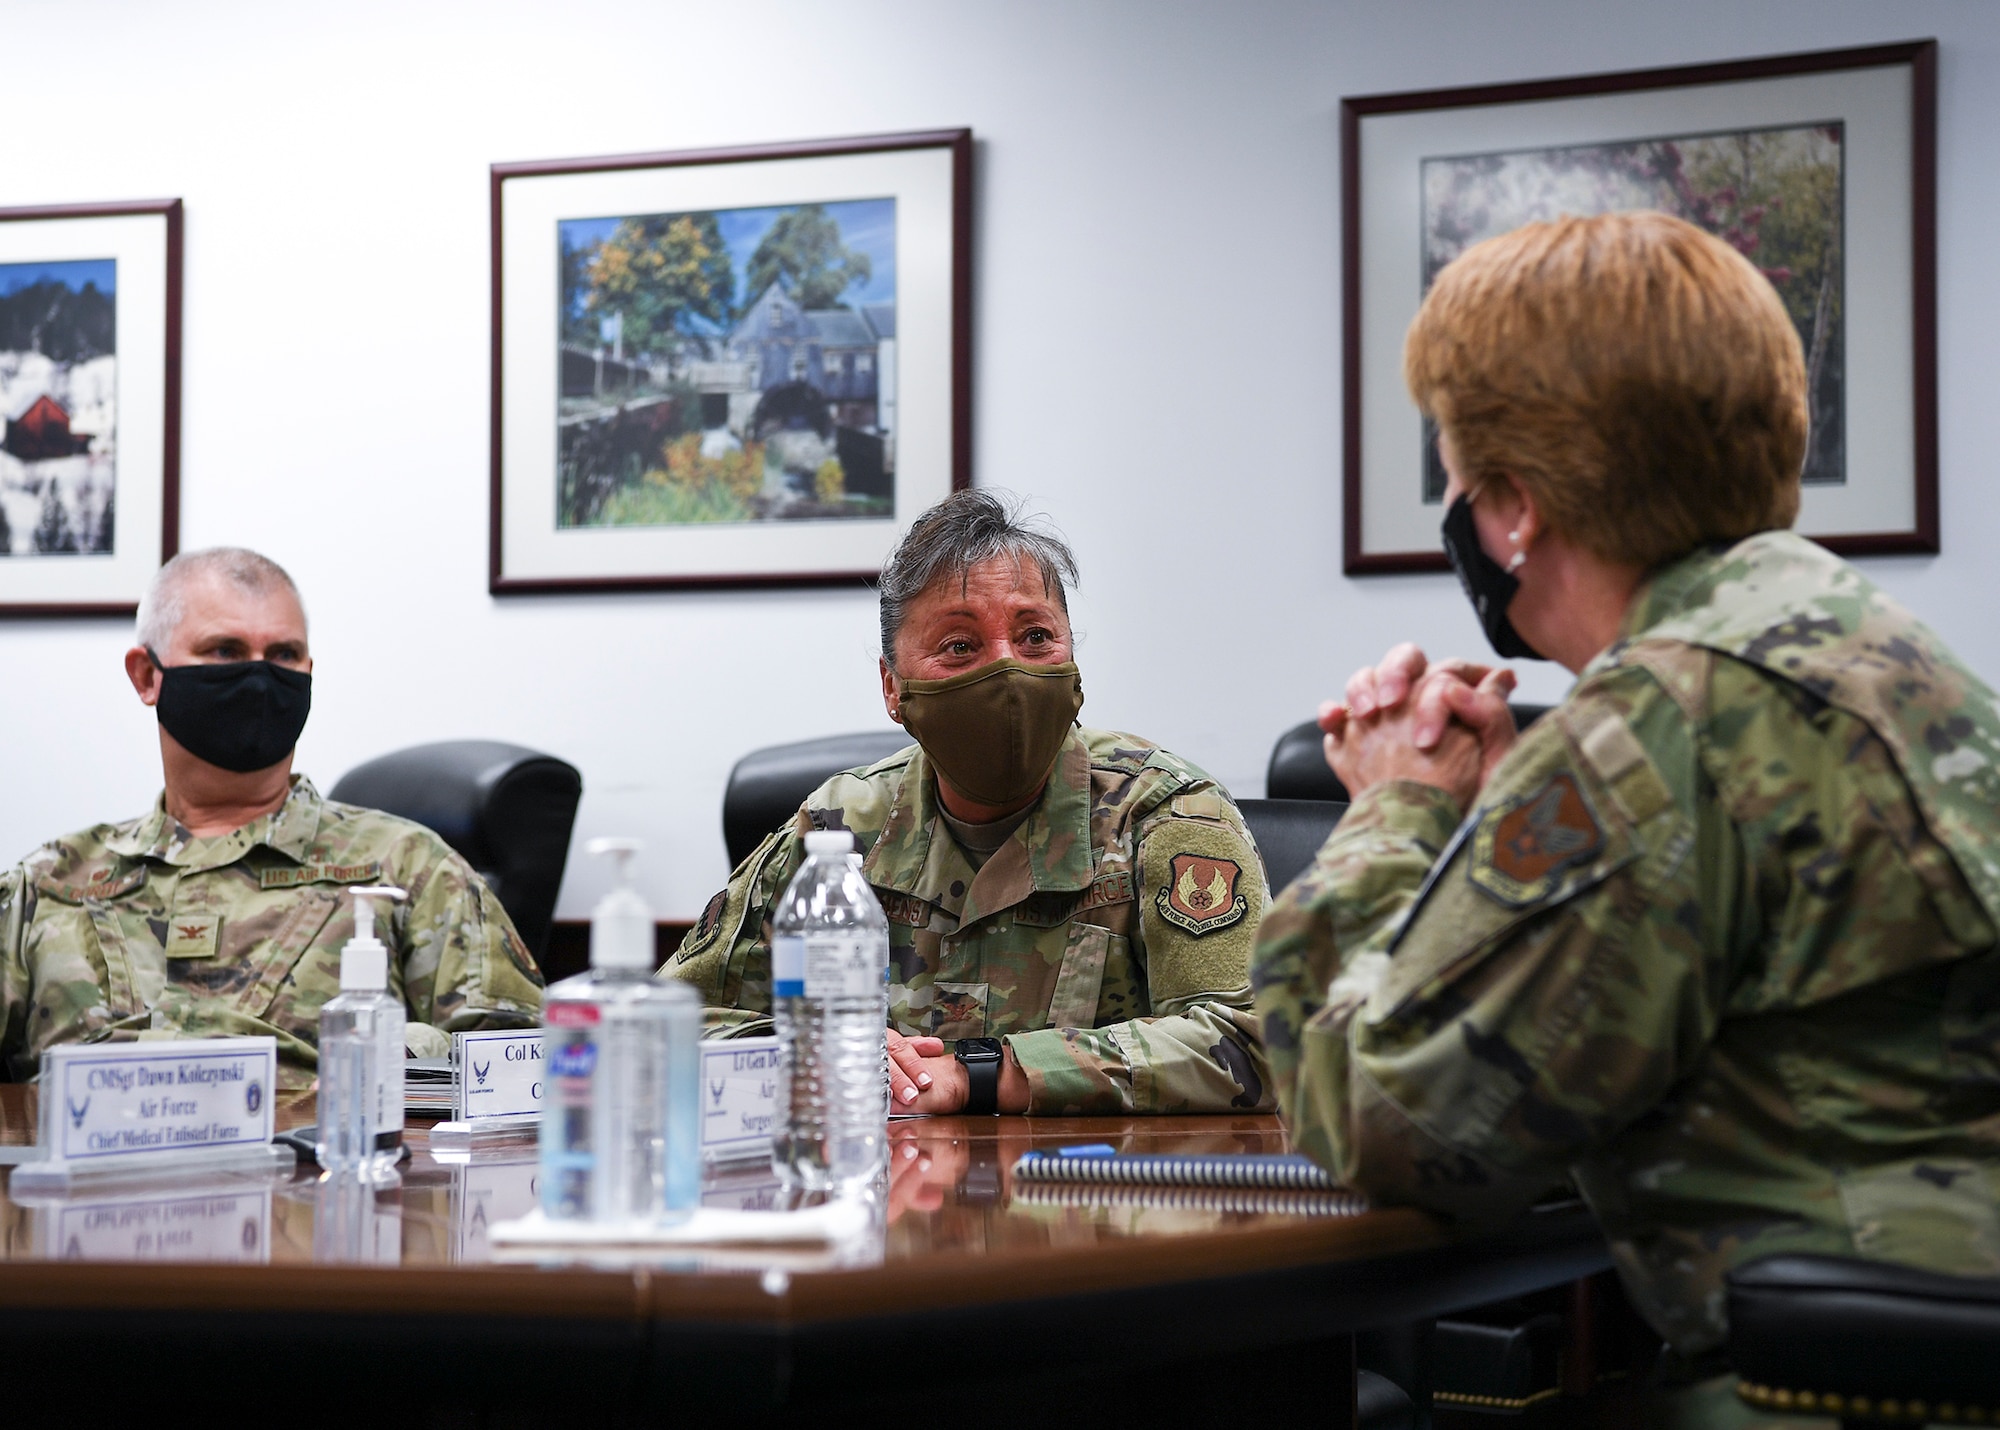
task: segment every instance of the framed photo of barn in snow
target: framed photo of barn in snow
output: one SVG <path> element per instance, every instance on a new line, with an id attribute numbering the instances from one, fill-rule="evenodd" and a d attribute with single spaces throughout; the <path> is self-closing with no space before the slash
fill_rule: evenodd
<path id="1" fill-rule="evenodd" d="M 871 579 L 914 515 L 969 481 L 970 131 L 951 130 L 777 146 L 494 165 L 492 171 L 493 313 L 490 590 L 508 593 L 847 583 Z"/>
<path id="2" fill-rule="evenodd" d="M 182 240 L 182 202 L 168 200 L 0 210 L 0 616 L 131 615 L 155 570 L 177 550 Z"/>
<path id="3" fill-rule="evenodd" d="M 1935 263 L 1936 42 L 1921 42 L 1494 86 L 1348 98 L 1342 104 L 1344 570 L 1348 575 L 1448 570 L 1439 542 L 1444 476 L 1434 438 L 1402 384 L 1403 336 L 1437 273 L 1468 246 L 1526 223 L 1563 216 L 1647 208 L 1668 211 L 1726 239 L 1765 273 L 1797 327 L 1807 367 L 1811 429 L 1797 530 L 1848 556 L 1938 551 Z"/>

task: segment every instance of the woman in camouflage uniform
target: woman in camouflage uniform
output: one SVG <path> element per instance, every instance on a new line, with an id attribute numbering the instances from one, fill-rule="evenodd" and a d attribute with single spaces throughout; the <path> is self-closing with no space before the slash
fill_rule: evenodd
<path id="1" fill-rule="evenodd" d="M 696 985 L 710 1006 L 710 1031 L 738 1036 L 770 1028 L 769 912 L 803 860 L 803 835 L 814 828 L 850 829 L 891 926 L 890 1048 L 896 1105 L 911 1112 L 1158 1113 L 1272 1109 L 1251 1003 L 1247 963 L 1266 891 L 1255 847 L 1228 792 L 1199 769 L 1141 738 L 1077 726 L 1082 697 L 1065 598 L 1075 561 L 1059 538 L 1021 521 L 988 491 L 959 491 L 917 519 L 881 576 L 882 691 L 889 717 L 909 728 L 917 743 L 872 767 L 835 775 L 733 872 L 666 970 Z M 971 1044 L 995 1076 L 977 1087 L 962 1056 Z"/>
<path id="2" fill-rule="evenodd" d="M 1323 712 L 1329 758 L 1356 800 L 1312 868 L 1273 902 L 1256 951 L 1257 1002 L 1284 1111 L 1303 1148 L 1360 1190 L 1469 1219 L 1503 1218 L 1570 1177 L 1601 1219 L 1633 1299 L 1674 1347 L 1697 1363 L 1722 1343 L 1724 1271 L 1773 1251 L 1853 1253 L 1960 1271 L 2000 1269 L 2000 957 L 2000 717 L 1993 694 L 1928 630 L 1852 567 L 1791 532 L 1806 441 L 1806 377 L 1795 329 L 1766 280 L 1730 246 L 1666 215 L 1637 213 L 1532 225 L 1474 247 L 1441 274 L 1408 335 L 1405 376 L 1437 426 L 1450 479 L 1445 540 L 1496 650 L 1557 660 L 1579 678 L 1560 708 L 1517 736 L 1504 706 L 1510 675 L 1400 647 Z"/>

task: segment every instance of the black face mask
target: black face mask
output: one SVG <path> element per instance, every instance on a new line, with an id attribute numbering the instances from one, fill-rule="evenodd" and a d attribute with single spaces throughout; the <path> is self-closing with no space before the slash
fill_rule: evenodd
<path id="1" fill-rule="evenodd" d="M 1514 628 L 1506 612 L 1520 584 L 1517 578 L 1486 554 L 1479 542 L 1468 496 L 1460 495 L 1450 506 L 1442 524 L 1443 547 L 1493 649 L 1502 659 L 1545 659 Z"/>
<path id="2" fill-rule="evenodd" d="M 156 710 L 161 727 L 197 758 L 231 772 L 246 773 L 274 766 L 293 750 L 310 714 L 311 676 L 264 660 L 165 667 L 149 648 L 148 656 L 163 675 Z"/>

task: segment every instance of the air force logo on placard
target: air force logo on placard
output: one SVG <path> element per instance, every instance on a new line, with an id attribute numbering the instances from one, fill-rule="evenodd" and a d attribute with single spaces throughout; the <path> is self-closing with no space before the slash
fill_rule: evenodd
<path id="1" fill-rule="evenodd" d="M 483 1064 L 474 1061 L 473 1068 L 477 1082 L 482 1086 L 486 1083 L 491 1070 L 491 1059 Z"/>
<path id="2" fill-rule="evenodd" d="M 258 1114 L 261 1108 L 263 1099 L 263 1090 L 259 1081 L 253 1079 L 247 1085 L 245 1091 L 245 1100 L 246 1110 L 249 1115 L 254 1116 Z"/>

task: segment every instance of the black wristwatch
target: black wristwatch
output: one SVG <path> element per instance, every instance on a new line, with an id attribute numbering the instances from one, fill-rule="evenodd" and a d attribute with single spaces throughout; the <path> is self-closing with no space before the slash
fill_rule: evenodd
<path id="1" fill-rule="evenodd" d="M 966 1070 L 968 1081 L 968 1096 L 963 1112 L 969 1115 L 996 1115 L 999 1075 L 1004 1059 L 1003 1046 L 1000 1039 L 982 1037 L 957 1040 L 953 1054 Z"/>

